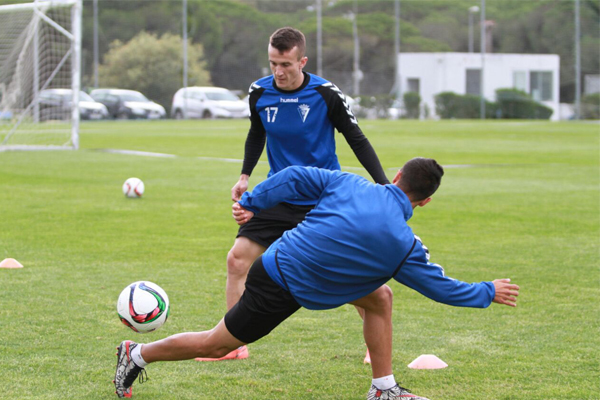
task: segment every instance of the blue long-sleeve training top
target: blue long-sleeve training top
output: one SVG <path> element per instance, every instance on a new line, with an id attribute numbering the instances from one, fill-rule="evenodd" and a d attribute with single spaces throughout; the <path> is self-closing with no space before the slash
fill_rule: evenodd
<path id="1" fill-rule="evenodd" d="M 242 174 L 251 174 L 262 153 L 266 143 L 267 154 L 270 168 L 268 177 L 290 166 L 310 166 L 340 171 L 340 166 L 336 153 L 335 129 L 342 134 L 360 162 L 376 183 L 385 184 L 389 183 L 377 156 L 369 141 L 360 128 L 344 94 L 332 83 L 313 74 L 303 73 L 304 81 L 300 87 L 291 91 L 282 90 L 276 86 L 272 75 L 260 79 L 252 84 L 249 89 L 250 127 L 246 141 Z M 315 204 L 308 201 L 301 204 Z"/>
<path id="2" fill-rule="evenodd" d="M 456 306 L 485 308 L 489 306 L 495 295 L 493 282 L 467 283 L 447 277 L 442 267 L 429 261 L 428 250 L 407 224 L 414 211 L 408 198 L 395 184 L 377 185 L 357 175 L 339 171 L 333 171 L 311 167 L 288 167 L 255 187 L 253 191 L 244 193 L 239 203 L 246 209 L 256 213 L 282 202 L 315 200 L 318 204 L 295 229 L 288 231 L 268 248 L 263 256 L 263 263 L 268 274 L 279 285 L 290 292 L 300 305 L 308 309 L 331 309 L 368 295 L 392 278 L 435 301 Z"/>

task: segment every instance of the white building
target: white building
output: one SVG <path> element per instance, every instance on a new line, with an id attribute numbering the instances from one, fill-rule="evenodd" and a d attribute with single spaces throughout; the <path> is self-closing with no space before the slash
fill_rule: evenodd
<path id="1" fill-rule="evenodd" d="M 479 95 L 482 80 L 485 99 L 495 102 L 495 90 L 503 88 L 515 88 L 531 94 L 533 99 L 553 109 L 551 120 L 559 120 L 559 70 L 560 59 L 558 55 L 548 54 L 498 54 L 486 53 L 483 58 L 480 53 L 399 53 L 401 92 L 419 92 L 422 101 L 421 108 L 426 104 L 431 116 L 435 115 L 435 105 L 434 96 L 442 92 L 453 92 L 459 94 L 470 94 Z M 483 79 L 480 78 L 483 64 Z"/>

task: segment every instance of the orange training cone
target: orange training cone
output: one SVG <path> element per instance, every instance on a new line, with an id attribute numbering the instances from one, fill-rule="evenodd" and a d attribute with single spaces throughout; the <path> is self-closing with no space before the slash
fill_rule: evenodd
<path id="1" fill-rule="evenodd" d="M 409 368 L 416 369 L 438 369 L 445 368 L 449 365 L 434 355 L 421 355 L 408 365 Z"/>
<path id="2" fill-rule="evenodd" d="M 23 268 L 23 265 L 16 260 L 12 258 L 7 258 L 0 262 L 0 268 L 12 269 Z"/>

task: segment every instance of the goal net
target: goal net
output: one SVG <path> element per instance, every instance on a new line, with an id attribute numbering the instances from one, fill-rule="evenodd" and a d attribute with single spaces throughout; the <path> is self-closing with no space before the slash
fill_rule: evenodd
<path id="1" fill-rule="evenodd" d="M 0 151 L 13 150 L 78 149 L 80 75 L 81 53 L 81 17 L 82 5 L 81 0 L 52 0 L 0 6 Z"/>

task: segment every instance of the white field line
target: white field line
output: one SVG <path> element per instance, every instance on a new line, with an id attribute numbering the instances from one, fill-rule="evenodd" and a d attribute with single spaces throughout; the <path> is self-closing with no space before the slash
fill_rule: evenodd
<path id="1" fill-rule="evenodd" d="M 161 153 L 150 152 L 130 150 L 110 149 L 99 149 L 95 151 L 111 153 L 116 154 L 121 154 L 152 157 L 165 158 L 177 158 L 176 155 Z"/>
<path id="2" fill-rule="evenodd" d="M 140 156 L 164 158 L 177 158 L 180 156 L 170 154 L 130 150 L 114 149 L 99 149 L 98 151 L 116 154 L 120 154 Z M 204 157 L 200 156 L 196 159 L 207 161 L 218 161 L 228 163 L 243 163 L 242 159 L 212 157 Z M 455 168 L 471 168 L 480 166 L 482 165 L 468 164 L 456 164 L 454 165 L 445 165 L 444 168 L 454 169 Z M 344 170 L 348 170 L 361 171 L 365 169 L 362 167 L 346 166 L 340 166 Z M 387 168 L 387 170 L 392 170 L 397 171 L 401 167 L 395 167 L 391 168 Z M 269 164 L 265 161 L 259 161 L 258 164 Z"/>
<path id="3" fill-rule="evenodd" d="M 209 157 L 204 157 L 198 156 L 200 157 L 195 157 L 200 160 L 211 161 L 219 161 L 229 163 L 243 163 L 242 159 L 225 158 Z M 260 161 L 257 163 L 262 164 L 267 164 L 267 162 L 265 161 Z"/>

